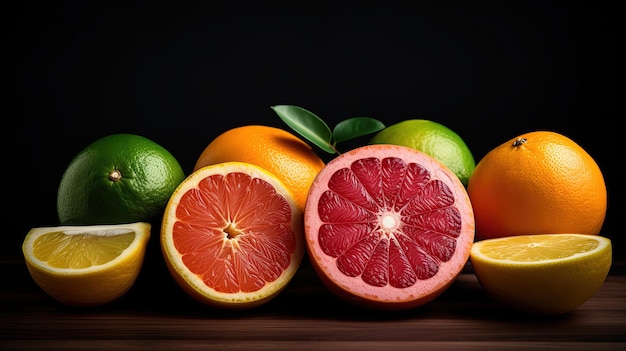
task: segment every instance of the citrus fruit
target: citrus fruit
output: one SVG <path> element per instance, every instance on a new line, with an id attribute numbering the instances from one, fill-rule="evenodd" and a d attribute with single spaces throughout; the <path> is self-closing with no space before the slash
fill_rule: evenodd
<path id="1" fill-rule="evenodd" d="M 57 212 L 61 224 L 83 225 L 128 223 L 145 221 L 150 222 L 161 217 L 163 209 L 174 189 L 185 177 L 183 170 L 171 153 L 156 143 L 144 137 L 131 134 L 113 134 L 97 140 L 82 150 L 73 158 L 63 174 L 58 190 L 57 203 Z"/>
<path id="2" fill-rule="evenodd" d="M 475 161 L 471 151 L 462 138 L 455 132 L 448 127 L 434 121 L 422 119 L 410 119 L 388 126 L 375 134 L 369 142 L 371 144 L 392 144 L 405 146 L 413 148 L 423 152 L 437 159 L 453 171 L 465 186 L 466 186 L 469 179 L 475 167 Z"/>
<path id="3" fill-rule="evenodd" d="M 558 315 L 574 310 L 594 295 L 603 284 L 611 267 L 612 259 L 611 241 L 607 238 L 598 235 L 561 233 L 563 234 L 534 234 L 482 240 L 473 245 L 470 256 L 471 265 L 482 287 L 494 298 L 511 307 L 528 313 L 544 315 Z"/>
<path id="4" fill-rule="evenodd" d="M 173 277 L 183 290 L 199 301 L 215 307 L 239 309 L 255 307 L 265 303 L 277 296 L 287 285 L 296 273 L 304 255 L 302 214 L 288 188 L 274 175 L 256 165 L 240 162 L 225 162 L 198 169 L 188 176 L 174 192 L 166 208 L 161 228 L 161 245 L 167 266 Z"/>
<path id="5" fill-rule="evenodd" d="M 357 305 L 377 309 L 406 309 L 419 306 L 434 299 L 452 284 L 467 262 L 474 237 L 474 221 L 470 202 L 464 187 L 455 174 L 434 158 L 415 149 L 396 145 L 379 144 L 358 147 L 331 160 L 320 172 L 312 184 L 305 210 L 305 236 L 310 262 L 323 283 L 337 296 Z"/>
<path id="6" fill-rule="evenodd" d="M 477 240 L 514 235 L 564 233 L 598 234 L 603 224 L 607 208 L 607 192 L 603 176 L 599 167 L 592 157 L 580 146 L 564 135 L 549 131 L 535 131 L 513 138 L 488 152 L 479 162 L 470 179 L 467 189 L 473 206 L 476 222 Z"/>
<path id="7" fill-rule="evenodd" d="M 113 301 L 124 295 L 134 284 L 143 264 L 147 244 L 149 240 L 151 227 L 149 223 L 138 222 L 127 224 L 79 226 L 40 227 L 31 229 L 24 239 L 22 250 L 28 270 L 36 284 L 51 297 L 64 304 L 78 307 L 99 306 Z"/>
<path id="8" fill-rule="evenodd" d="M 204 166 L 223 162 L 234 161 L 251 163 L 260 166 L 277 176 L 292 192 L 299 207 L 303 210 L 310 185 L 319 171 L 324 165 L 323 161 L 308 144 L 294 135 L 282 129 L 268 126 L 256 125 L 247 125 L 227 130 L 209 143 L 198 158 L 195 165 L 194 171 Z"/>

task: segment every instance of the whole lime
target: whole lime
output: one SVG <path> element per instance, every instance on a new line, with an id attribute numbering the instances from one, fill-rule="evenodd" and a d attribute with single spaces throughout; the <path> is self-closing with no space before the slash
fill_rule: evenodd
<path id="1" fill-rule="evenodd" d="M 170 152 L 158 144 L 142 136 L 131 134 L 113 134 L 97 140 L 82 150 L 71 161 L 61 179 L 57 196 L 57 212 L 61 224 L 89 225 L 98 224 L 116 224 L 154 221 L 161 216 L 170 196 L 185 176 L 180 164 Z"/>
<path id="2" fill-rule="evenodd" d="M 386 127 L 373 136 L 369 143 L 372 144 L 392 144 L 410 147 L 425 153 L 438 160 L 451 170 L 461 181 L 466 187 L 470 177 L 476 165 L 475 160 L 470 149 L 465 142 L 457 133 L 446 126 L 430 120 L 420 119 L 409 119 Z"/>

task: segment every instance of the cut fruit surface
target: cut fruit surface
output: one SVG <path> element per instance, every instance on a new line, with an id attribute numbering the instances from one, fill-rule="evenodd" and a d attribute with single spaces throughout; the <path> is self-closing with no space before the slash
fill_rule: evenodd
<path id="1" fill-rule="evenodd" d="M 228 308 L 246 308 L 260 305 L 275 297 L 285 288 L 297 271 L 304 255 L 302 212 L 296 204 L 292 194 L 276 176 L 258 166 L 241 162 L 226 162 L 200 168 L 188 176 L 174 192 L 166 208 L 161 229 L 161 244 L 164 257 L 171 274 L 184 291 L 201 302 L 217 307 Z"/>
<path id="2" fill-rule="evenodd" d="M 432 300 L 450 286 L 466 264 L 474 237 L 474 222 L 472 210 L 465 188 L 456 175 L 438 161 L 423 152 L 404 146 L 378 144 L 360 147 L 338 156 L 327 164 L 317 176 L 310 190 L 305 210 L 305 228 L 306 244 L 312 264 L 320 278 L 331 291 L 351 302 L 368 307 L 386 309 L 404 309 L 416 307 Z"/>
<path id="3" fill-rule="evenodd" d="M 139 222 L 130 224 L 82 226 L 67 226 L 34 228 L 27 234 L 22 247 L 27 267 L 34 281 L 49 295 L 63 304 L 74 306 L 95 306 L 114 301 L 123 295 L 132 287 L 142 267 L 151 227 L 148 223 Z"/>
<path id="4" fill-rule="evenodd" d="M 470 258 L 473 269 L 482 287 L 494 298 L 516 309 L 530 313 L 546 315 L 562 314 L 574 310 L 594 295 L 603 284 L 610 269 L 612 261 L 612 248 L 610 239 L 597 235 L 567 234 L 535 234 L 483 240 L 475 243 L 472 248 Z"/>

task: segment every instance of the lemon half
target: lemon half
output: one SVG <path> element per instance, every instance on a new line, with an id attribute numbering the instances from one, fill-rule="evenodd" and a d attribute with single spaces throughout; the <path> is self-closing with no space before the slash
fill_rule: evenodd
<path id="1" fill-rule="evenodd" d="M 470 255 L 470 259 L 474 272 L 483 288 L 494 298 L 516 309 L 538 315 L 556 315 L 565 313 L 576 309 L 594 295 L 604 283 L 612 263 L 612 248 L 610 239 L 596 235 L 568 234 L 541 234 L 533 235 L 513 236 L 495 239 L 487 239 L 474 243 Z"/>
<path id="2" fill-rule="evenodd" d="M 61 303 L 72 306 L 97 306 L 114 301 L 126 293 L 133 285 L 139 273 L 144 260 L 147 244 L 149 240 L 151 224 L 142 222 L 127 224 L 80 226 L 41 227 L 31 229 L 26 236 L 22 246 L 23 253 L 28 270 L 36 284 L 49 295 Z"/>

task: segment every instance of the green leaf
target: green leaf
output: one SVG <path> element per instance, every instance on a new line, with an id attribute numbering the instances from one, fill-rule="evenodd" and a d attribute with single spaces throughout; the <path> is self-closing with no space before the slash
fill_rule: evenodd
<path id="1" fill-rule="evenodd" d="M 332 142 L 332 132 L 326 123 L 320 118 L 313 113 L 303 108 L 292 105 L 277 105 L 271 107 L 287 125 L 303 137 L 328 153 L 333 154 L 337 152 Z"/>
<path id="2" fill-rule="evenodd" d="M 384 124 L 378 120 L 367 117 L 354 117 L 345 120 L 338 123 L 333 130 L 333 139 L 335 143 L 342 142 L 379 131 L 385 128 Z"/>

